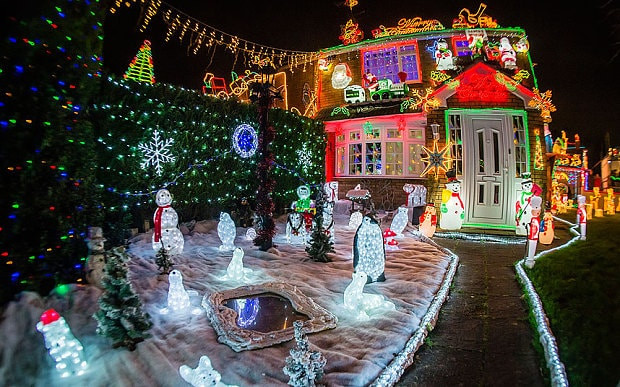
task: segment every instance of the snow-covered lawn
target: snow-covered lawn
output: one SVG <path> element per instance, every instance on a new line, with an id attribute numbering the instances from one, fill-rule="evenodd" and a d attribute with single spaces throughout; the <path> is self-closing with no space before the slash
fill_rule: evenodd
<path id="1" fill-rule="evenodd" d="M 262 386 L 285 385 L 289 378 L 282 371 L 290 349 L 296 344 L 293 340 L 266 348 L 237 352 L 219 341 L 203 309 L 200 314 L 161 314 L 160 310 L 167 306 L 168 278 L 158 272 L 149 234 L 142 234 L 131 240 L 129 270 L 130 278 L 153 322 L 151 337 L 138 344 L 135 351 L 131 352 L 124 348 L 112 349 L 110 340 L 95 334 L 96 322 L 92 317 L 101 291 L 93 286 L 77 286 L 66 296 L 54 295 L 44 298 L 32 293 L 23 293 L 19 300 L 8 305 L 0 324 L 0 378 L 6 385 L 67 386 L 187 386 L 179 374 L 179 367 L 185 364 L 195 369 L 202 354 L 209 356 L 214 368 L 222 374 L 222 382 L 244 386 Z M 336 243 L 331 263 L 309 262 L 303 246 L 286 244 L 284 236 L 285 218 L 277 219 L 278 233 L 274 241 L 277 247 L 273 253 L 261 252 L 245 238 L 245 228 L 237 228 L 236 246 L 245 249 L 244 266 L 253 270 L 249 277 L 252 285 L 267 282 L 288 282 L 339 318 L 336 328 L 308 334 L 311 350 L 320 350 L 327 360 L 325 375 L 321 382 L 331 386 L 364 386 L 373 383 L 398 356 L 402 362 L 407 352 L 415 351 L 417 345 L 406 344 L 420 327 L 422 318 L 435 315 L 443 299 L 438 299 L 430 309 L 436 294 L 445 299 L 447 273 L 454 270 L 456 258 L 442 248 L 407 231 L 404 238 L 398 239 L 400 249 L 387 252 L 385 270 L 386 282 L 365 285 L 364 293 L 380 294 L 395 304 L 396 310 L 373 316 L 367 321 L 361 321 L 351 316 L 343 307 L 343 292 L 352 279 L 352 246 L 355 230 L 348 228 L 348 216 L 338 213 L 335 217 Z M 203 295 L 245 285 L 222 281 L 233 252 L 220 252 L 216 221 L 203 221 L 196 224 L 191 233 L 185 236 L 184 254 L 174 257 L 174 268 L 182 272 L 184 286 L 191 294 L 192 307 L 199 308 Z M 34 327 L 44 309 L 54 307 L 67 321 L 77 339 L 82 342 L 89 365 L 86 375 L 60 379 L 51 359 L 44 348 L 42 336 Z"/>

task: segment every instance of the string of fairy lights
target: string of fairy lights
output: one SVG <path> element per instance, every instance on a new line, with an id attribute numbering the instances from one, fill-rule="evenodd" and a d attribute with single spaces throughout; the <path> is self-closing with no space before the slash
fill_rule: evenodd
<path id="1" fill-rule="evenodd" d="M 114 14 L 122 7 L 140 6 L 143 12 L 139 29 L 144 33 L 155 16 L 160 15 L 167 27 L 165 38 L 166 43 L 176 37 L 181 42 L 185 42 L 188 51 L 195 55 L 213 49 L 218 46 L 223 47 L 238 59 L 239 54 L 243 56 L 246 63 L 264 66 L 268 65 L 281 68 L 286 67 L 292 69 L 303 65 L 303 72 L 307 66 L 318 60 L 319 52 L 312 52 L 282 49 L 246 40 L 234 35 L 224 32 L 193 17 L 164 1 L 158 0 L 116 0 L 110 7 L 109 12 Z"/>

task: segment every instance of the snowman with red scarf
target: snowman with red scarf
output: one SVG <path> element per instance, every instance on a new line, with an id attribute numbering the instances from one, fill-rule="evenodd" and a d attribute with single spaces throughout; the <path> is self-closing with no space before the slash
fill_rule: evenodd
<path id="1" fill-rule="evenodd" d="M 450 171 L 446 173 L 448 180 L 446 187 L 442 192 L 442 202 L 440 208 L 441 213 L 440 224 L 440 228 L 446 230 L 457 230 L 461 228 L 464 218 L 464 205 L 460 196 L 461 186 L 460 181 L 456 179 L 455 171 Z"/>
<path id="2" fill-rule="evenodd" d="M 178 226 L 178 215 L 175 210 L 171 207 L 172 198 L 170 192 L 166 189 L 160 189 L 156 195 L 156 203 L 158 207 L 153 216 L 154 228 L 152 239 L 152 246 L 155 251 L 159 251 L 162 247 L 171 255 L 181 254 L 183 252 L 184 242 L 183 236 Z"/>

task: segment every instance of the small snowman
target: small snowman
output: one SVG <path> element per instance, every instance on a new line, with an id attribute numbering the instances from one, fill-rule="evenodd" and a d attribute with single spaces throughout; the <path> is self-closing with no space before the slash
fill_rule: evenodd
<path id="1" fill-rule="evenodd" d="M 505 69 L 517 69 L 517 62 L 516 53 L 507 37 L 503 37 L 500 39 L 499 50 L 501 55 L 500 57 L 500 61 L 502 65 Z"/>
<path id="2" fill-rule="evenodd" d="M 526 227 L 530 223 L 531 215 L 530 201 L 534 193 L 534 184 L 530 177 L 532 175 L 528 172 L 522 173 L 521 191 L 518 195 L 518 199 L 515 204 L 516 234 L 519 235 L 527 235 Z"/>
<path id="3" fill-rule="evenodd" d="M 89 235 L 87 240 L 88 252 L 88 256 L 86 264 L 86 278 L 89 283 L 103 290 L 102 280 L 104 273 L 105 265 L 106 261 L 105 256 L 104 242 L 107 240 L 103 237 L 102 228 L 100 227 L 89 227 L 88 232 Z"/>
<path id="4" fill-rule="evenodd" d="M 440 220 L 440 228 L 446 230 L 457 230 L 461 228 L 464 218 L 464 205 L 460 195 L 461 186 L 460 181 L 456 179 L 454 171 L 450 171 L 446 174 L 448 177 L 448 181 L 446 184 L 446 188 L 442 192 L 442 202 L 440 208 L 442 214 Z"/>
<path id="5" fill-rule="evenodd" d="M 435 68 L 441 71 L 448 70 L 452 70 L 456 69 L 454 62 L 452 51 L 448 47 L 448 43 L 443 39 L 437 40 L 436 47 L 435 54 L 434 54 L 437 67 Z"/>
<path id="6" fill-rule="evenodd" d="M 182 254 L 184 243 L 183 235 L 178 227 L 178 217 L 177 213 L 171 206 L 172 198 L 170 192 L 166 189 L 160 189 L 156 195 L 156 203 L 158 207 L 153 216 L 154 228 L 152 239 L 152 246 L 155 251 L 159 251 L 162 247 L 167 250 L 170 255 Z"/>
<path id="7" fill-rule="evenodd" d="M 354 271 L 362 271 L 366 273 L 368 278 L 366 283 L 381 281 L 385 281 L 384 269 L 385 267 L 385 250 L 383 242 L 383 233 L 377 221 L 373 218 L 367 215 L 363 219 L 355 234 L 353 246 L 353 263 Z"/>
<path id="8" fill-rule="evenodd" d="M 229 214 L 225 212 L 220 212 L 220 221 L 218 222 L 217 229 L 218 235 L 222 243 L 222 244 L 219 248 L 220 251 L 231 251 L 235 249 L 234 241 L 236 237 L 236 227 L 232 219 Z"/>
<path id="9" fill-rule="evenodd" d="M 402 206 L 398 208 L 398 211 L 392 220 L 390 228 L 396 235 L 398 237 L 404 237 L 403 232 L 408 222 L 408 211 L 407 207 Z"/>
<path id="10" fill-rule="evenodd" d="M 56 362 L 56 369 L 61 373 L 61 377 L 67 377 L 73 375 L 82 375 L 87 367 L 87 363 L 84 356 L 82 344 L 75 338 L 64 318 L 59 315 L 54 309 L 48 309 L 41 315 L 40 320 L 36 325 L 37 330 L 43 334 L 46 348 L 48 349 L 50 355 Z"/>
<path id="11" fill-rule="evenodd" d="M 548 245 L 552 243 L 554 239 L 554 225 L 553 216 L 550 210 L 546 210 L 543 216 L 543 220 L 540 222 L 540 226 L 539 241 L 541 244 Z"/>
<path id="12" fill-rule="evenodd" d="M 437 220 L 436 209 L 433 203 L 429 203 L 426 207 L 424 213 L 420 217 L 420 223 L 419 230 L 421 234 L 429 238 L 431 238 L 436 230 Z"/>

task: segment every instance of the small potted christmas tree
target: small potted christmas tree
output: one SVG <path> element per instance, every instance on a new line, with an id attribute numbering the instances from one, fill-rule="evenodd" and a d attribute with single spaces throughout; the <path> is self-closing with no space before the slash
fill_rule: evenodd
<path id="1" fill-rule="evenodd" d="M 138 343 L 148 336 L 147 332 L 152 326 L 149 315 L 142 310 L 142 304 L 138 296 L 133 289 L 127 275 L 127 254 L 122 246 L 106 252 L 107 260 L 105 275 L 102 280 L 104 292 L 99 299 L 99 310 L 92 316 L 98 321 L 97 333 L 112 339 L 114 348 L 125 346 L 132 352 Z"/>
<path id="2" fill-rule="evenodd" d="M 303 331 L 303 322 L 298 320 L 293 323 L 296 346 L 290 350 L 290 355 L 286 359 L 286 365 L 283 369 L 284 373 L 289 376 L 289 380 L 288 384 L 295 387 L 303 387 L 316 386 L 315 381 L 323 377 L 324 371 L 324 367 L 327 361 L 320 351 L 309 351 L 309 343 L 307 338 Z"/>
<path id="3" fill-rule="evenodd" d="M 156 254 L 155 261 L 158 266 L 158 270 L 161 270 L 161 274 L 169 274 L 170 269 L 173 265 L 173 263 L 169 253 L 163 246 L 163 242 L 161 247 Z"/>

